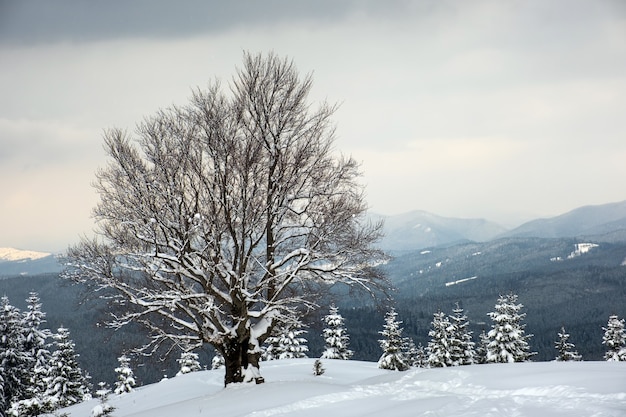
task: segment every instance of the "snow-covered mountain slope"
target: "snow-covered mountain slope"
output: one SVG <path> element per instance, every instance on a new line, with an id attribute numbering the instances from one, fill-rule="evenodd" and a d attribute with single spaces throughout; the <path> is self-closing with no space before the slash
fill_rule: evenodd
<path id="1" fill-rule="evenodd" d="M 50 253 L 38 252 L 34 251 L 22 250 L 12 248 L 0 247 L 0 262 L 5 261 L 35 260 L 43 258 L 51 255 Z"/>
<path id="2" fill-rule="evenodd" d="M 2 247 L 0 250 L 0 278 L 24 275 L 34 275 L 46 273 L 58 273 L 62 268 L 55 255 L 48 253 Z"/>
<path id="3" fill-rule="evenodd" d="M 384 416 L 388 417 L 440 415 L 445 416 L 484 416 L 551 417 L 626 416 L 626 362 L 564 362 L 476 365 L 450 368 L 418 369 L 402 372 L 379 370 L 375 363 L 354 361 L 326 360 L 322 362 L 327 372 L 320 376 L 313 376 L 313 358 L 264 362 L 261 368 L 267 383 L 260 385 L 239 384 L 222 388 L 223 371 L 206 371 L 187 374 L 137 389 L 134 393 L 109 397 L 109 404 L 115 407 L 113 415 L 119 417 L 215 416 L 225 417 L 314 416 Z M 74 417 L 91 416 L 91 410 L 99 404 L 97 399 L 62 410 Z"/>

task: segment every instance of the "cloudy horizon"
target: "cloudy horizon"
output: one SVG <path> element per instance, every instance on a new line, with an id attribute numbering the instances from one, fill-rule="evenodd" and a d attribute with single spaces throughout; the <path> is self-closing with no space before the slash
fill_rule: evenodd
<path id="1" fill-rule="evenodd" d="M 272 52 L 292 59 L 302 75 L 313 73 L 312 103 L 324 100 L 341 104 L 334 117 L 337 127 L 336 149 L 361 161 L 368 202 L 373 212 L 390 215 L 421 209 L 446 217 L 486 218 L 509 227 L 533 218 L 555 216 L 578 207 L 626 200 L 621 179 L 626 178 L 626 128 L 622 114 L 626 104 L 626 3 L 618 1 L 391 1 L 382 3 L 371 1 L 185 1 L 174 3 L 162 1 L 56 2 L 0 0 L 0 193 L 0 247 L 59 252 L 93 230 L 91 211 L 99 199 L 91 186 L 97 168 L 106 164 L 101 131 L 115 126 L 131 132 L 141 119 L 173 104 L 185 104 L 193 88 L 206 86 L 216 77 L 226 84 L 242 61 L 243 52 Z"/>

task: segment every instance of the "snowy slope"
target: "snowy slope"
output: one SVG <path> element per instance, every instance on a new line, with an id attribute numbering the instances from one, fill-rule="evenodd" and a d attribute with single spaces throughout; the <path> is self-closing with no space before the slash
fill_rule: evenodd
<path id="1" fill-rule="evenodd" d="M 21 250 L 12 248 L 0 247 L 0 262 L 5 261 L 34 260 L 47 257 L 51 255 L 50 253 L 46 253 L 33 251 Z"/>
<path id="2" fill-rule="evenodd" d="M 378 370 L 375 363 L 353 361 L 323 360 L 326 371 L 322 376 L 312 376 L 313 358 L 274 361 L 263 363 L 262 371 L 267 383 L 260 385 L 240 384 L 222 388 L 223 371 L 205 371 L 188 374 L 140 388 L 133 393 L 109 397 L 109 403 L 116 408 L 112 416 L 157 417 L 217 416 L 222 417 L 244 416 L 253 417 L 286 416 L 360 416 L 484 416 L 549 417 L 626 416 L 626 362 L 580 362 L 558 363 L 554 362 L 478 365 L 451 368 L 417 369 L 405 372 Z M 99 401 L 94 400 L 65 409 L 73 417 L 89 416 Z"/>
<path id="3" fill-rule="evenodd" d="M 0 278 L 27 275 L 34 275 L 48 273 L 55 273 L 60 271 L 62 267 L 55 255 L 48 253 L 17 249 L 5 247 L 0 247 Z"/>

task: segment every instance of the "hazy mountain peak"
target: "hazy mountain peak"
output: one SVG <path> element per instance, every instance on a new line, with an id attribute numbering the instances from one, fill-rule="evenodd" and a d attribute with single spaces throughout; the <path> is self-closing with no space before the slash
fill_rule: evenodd
<path id="1" fill-rule="evenodd" d="M 505 231 L 504 227 L 484 219 L 469 219 L 445 217 L 421 210 L 416 210 L 393 216 L 375 216 L 385 220 L 384 231 L 385 235 L 380 244 L 382 249 L 394 251 L 415 250 L 428 247 L 446 245 L 466 241 L 486 241 Z"/>
<path id="2" fill-rule="evenodd" d="M 13 248 L 0 247 L 0 261 L 12 261 L 31 260 L 35 260 L 47 257 L 51 255 L 50 253 L 39 252 L 26 250 L 22 250 Z"/>
<path id="3" fill-rule="evenodd" d="M 599 205 L 590 205 L 577 208 L 556 217 L 532 220 L 518 227 L 503 234 L 502 237 L 509 237 L 513 236 L 555 238 L 562 237 L 569 237 L 591 235 L 601 235 L 614 232 L 619 230 L 626 229 L 626 201 L 611 203 Z"/>

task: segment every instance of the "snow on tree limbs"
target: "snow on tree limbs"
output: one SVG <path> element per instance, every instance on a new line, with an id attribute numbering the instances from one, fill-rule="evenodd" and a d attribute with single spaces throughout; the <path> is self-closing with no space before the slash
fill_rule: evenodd
<path id="1" fill-rule="evenodd" d="M 525 324 L 522 323 L 526 313 L 519 313 L 524 304 L 517 304 L 518 296 L 512 292 L 508 294 L 500 296 L 495 306 L 495 312 L 487 313 L 492 320 L 492 325 L 491 329 L 487 334 L 488 342 L 486 348 L 486 361 L 498 363 L 517 362 L 522 362 L 527 361 L 537 352 L 531 352 L 528 341 L 533 336 L 525 334 Z"/>
<path id="2" fill-rule="evenodd" d="M 313 110 L 307 101 L 312 82 L 310 75 L 301 80 L 292 62 L 271 55 L 245 55 L 243 68 L 237 72 L 226 96 L 217 82 L 204 91 L 196 90 L 188 106 L 167 108 L 141 122 L 134 137 L 117 129 L 106 131 L 104 141 L 111 162 L 98 172 L 95 186 L 101 198 L 94 211 L 102 240 L 84 240 L 68 251 L 66 277 L 113 289 L 120 304 L 130 308 L 114 315 L 111 325 L 118 326 L 140 321 L 152 331 L 154 337 L 143 348 L 149 353 L 167 340 L 195 347 L 211 343 L 226 359 L 226 384 L 259 377 L 260 346 L 277 323 L 291 320 L 301 308 L 313 307 L 316 293 L 337 281 L 370 291 L 386 289 L 384 279 L 372 268 L 384 255 L 371 245 L 380 238 L 381 225 L 364 222 L 366 208 L 357 163 L 351 158 L 337 158 L 333 153 L 334 130 L 331 119 L 336 107 L 324 104 Z"/>

